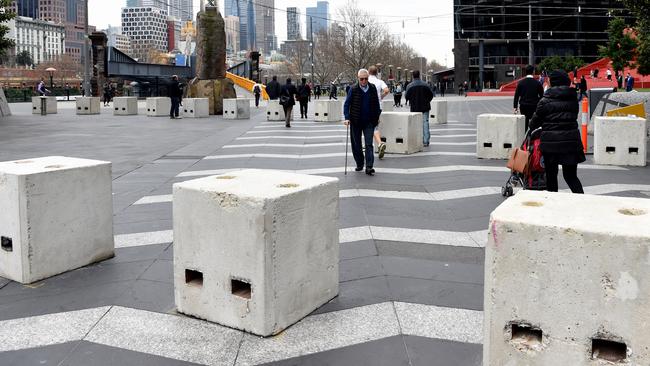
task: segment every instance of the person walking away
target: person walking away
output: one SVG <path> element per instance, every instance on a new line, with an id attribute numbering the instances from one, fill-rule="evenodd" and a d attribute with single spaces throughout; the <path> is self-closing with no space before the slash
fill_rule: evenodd
<path id="1" fill-rule="evenodd" d="M 107 82 L 104 84 L 103 93 L 104 101 L 103 106 L 109 106 L 109 105 L 111 98 L 111 89 Z"/>
<path id="2" fill-rule="evenodd" d="M 389 94 L 389 90 L 387 84 L 382 80 L 377 77 L 378 72 L 378 68 L 374 65 L 368 68 L 369 76 L 369 83 L 373 84 L 377 90 L 379 104 L 380 114 L 382 111 L 382 107 L 381 102 L 385 96 Z M 378 147 L 378 155 L 379 159 L 383 159 L 385 152 L 386 148 L 386 144 L 381 141 L 381 135 L 377 125 L 374 134 L 374 140 Z"/>
<path id="3" fill-rule="evenodd" d="M 423 143 L 424 147 L 428 147 L 430 138 L 429 123 L 429 118 L 430 104 L 433 98 L 433 93 L 430 87 L 425 82 L 420 79 L 420 71 L 416 69 L 413 73 L 413 80 L 409 85 L 406 91 L 406 100 L 410 102 L 410 112 L 417 112 L 422 114 L 423 124 Z"/>
<path id="4" fill-rule="evenodd" d="M 259 84 L 255 84 L 252 91 L 255 97 L 255 104 L 256 108 L 259 108 L 259 101 L 261 93 L 261 87 Z"/>
<path id="5" fill-rule="evenodd" d="M 520 112 L 525 116 L 525 131 L 528 131 L 529 122 L 533 115 L 539 101 L 544 94 L 543 86 L 533 77 L 534 69 L 533 65 L 527 65 L 525 69 L 527 75 L 517 85 L 513 103 L 515 115 Z"/>
<path id="6" fill-rule="evenodd" d="M 172 81 L 168 89 L 168 96 L 171 100 L 170 119 L 174 119 L 179 118 L 179 107 L 182 101 L 182 90 L 177 75 L 172 75 Z"/>
<path id="7" fill-rule="evenodd" d="M 394 95 L 394 106 L 397 107 L 402 107 L 401 101 L 402 97 L 402 92 L 403 92 L 402 88 L 401 83 L 399 83 L 395 86 Z"/>
<path id="8" fill-rule="evenodd" d="M 364 159 L 365 161 L 365 173 L 368 175 L 374 175 L 375 171 L 373 167 L 374 163 L 374 156 L 373 141 L 374 129 L 378 125 L 380 114 L 378 94 L 374 85 L 368 82 L 369 76 L 368 70 L 364 69 L 360 69 L 357 74 L 358 78 L 358 83 L 351 87 L 347 95 L 344 106 L 345 125 L 350 125 L 350 135 L 351 147 L 356 166 L 355 171 L 359 172 L 364 169 Z M 365 141 L 365 160 L 362 147 Z"/>
<path id="9" fill-rule="evenodd" d="M 296 87 L 292 83 L 291 78 L 286 78 L 286 84 L 281 88 L 280 97 L 280 103 L 283 107 L 285 115 L 285 127 L 290 128 L 291 116 L 293 107 L 297 98 L 297 91 Z"/>
<path id="10" fill-rule="evenodd" d="M 445 97 L 446 86 L 446 82 L 442 82 L 440 85 L 440 89 L 441 97 Z"/>
<path id="11" fill-rule="evenodd" d="M 408 88 L 408 87 L 410 83 L 408 80 L 406 80 L 403 87 L 403 93 L 405 93 Z M 409 104 L 408 98 L 407 100 L 405 96 L 405 101 L 404 106 L 408 106 Z"/>
<path id="12" fill-rule="evenodd" d="M 594 69 L 594 78 L 597 79 L 598 79 L 599 71 L 599 69 Z"/>
<path id="13" fill-rule="evenodd" d="M 280 97 L 281 87 L 281 86 L 277 80 L 277 76 L 272 76 L 272 81 L 267 84 L 266 90 L 270 100 L 276 100 Z"/>
<path id="14" fill-rule="evenodd" d="M 626 90 L 627 92 L 631 92 L 633 90 L 634 86 L 634 78 L 632 77 L 630 73 L 627 74 L 626 83 Z"/>
<path id="15" fill-rule="evenodd" d="M 44 78 L 41 78 L 41 79 L 37 87 L 37 91 L 40 95 L 41 96 L 46 96 L 46 95 L 51 93 L 51 91 L 47 89 L 46 90 Z"/>
<path id="16" fill-rule="evenodd" d="M 608 81 L 612 81 L 612 74 L 611 69 L 608 68 L 606 71 L 606 76 Z"/>
<path id="17" fill-rule="evenodd" d="M 321 87 L 320 85 L 316 85 L 314 91 L 315 99 L 320 99 L 321 91 Z"/>
<path id="18" fill-rule="evenodd" d="M 301 78 L 301 85 L 297 88 L 298 98 L 300 105 L 301 118 L 307 118 L 308 108 L 308 104 L 310 100 L 311 93 L 311 89 L 306 82 L 306 78 Z"/>
<path id="19" fill-rule="evenodd" d="M 435 84 L 431 84 L 429 85 L 432 91 L 434 99 L 436 96 L 437 90 L 438 92 L 437 85 Z"/>
<path id="20" fill-rule="evenodd" d="M 587 94 L 588 86 L 586 78 L 585 79 L 584 74 L 581 78 L 579 85 L 579 97 L 578 101 L 581 101 L 583 97 L 587 97 Z"/>
<path id="21" fill-rule="evenodd" d="M 329 98 L 330 100 L 332 99 L 337 100 L 337 87 L 334 82 L 332 82 L 330 88 Z"/>

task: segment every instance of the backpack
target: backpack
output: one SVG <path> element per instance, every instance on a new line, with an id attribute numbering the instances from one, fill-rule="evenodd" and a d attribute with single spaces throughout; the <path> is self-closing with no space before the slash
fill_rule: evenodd
<path id="1" fill-rule="evenodd" d="M 255 85 L 253 89 L 253 93 L 255 94 L 259 94 L 261 93 L 259 85 Z"/>

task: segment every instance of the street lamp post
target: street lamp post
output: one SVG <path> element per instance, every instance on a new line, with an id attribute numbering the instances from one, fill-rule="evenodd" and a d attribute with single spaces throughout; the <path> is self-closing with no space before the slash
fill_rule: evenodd
<path id="1" fill-rule="evenodd" d="M 49 71 L 48 71 L 50 79 L 50 87 L 53 88 L 53 76 L 54 72 L 51 70 Z"/>
<path id="2" fill-rule="evenodd" d="M 311 58 L 311 84 L 313 88 L 314 82 L 314 49 L 313 28 L 313 18 L 314 17 L 310 16 L 310 39 L 311 55 L 310 60 Z"/>
<path id="3" fill-rule="evenodd" d="M 84 22 L 85 20 L 84 29 L 84 40 L 83 49 L 84 71 L 84 96 L 91 96 L 91 92 L 90 75 L 91 73 L 90 68 L 89 45 L 88 46 L 89 39 L 88 35 L 89 31 L 88 12 L 88 0 L 84 0 Z"/>
<path id="4" fill-rule="evenodd" d="M 400 82 L 401 82 L 401 69 L 402 69 L 401 67 L 397 67 L 397 81 Z"/>

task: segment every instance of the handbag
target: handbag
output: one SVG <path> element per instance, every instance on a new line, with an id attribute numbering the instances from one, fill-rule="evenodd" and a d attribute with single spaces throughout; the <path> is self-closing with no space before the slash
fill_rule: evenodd
<path id="1" fill-rule="evenodd" d="M 511 156 L 506 166 L 513 171 L 518 173 L 527 174 L 529 168 L 530 154 L 527 150 L 517 147 L 513 151 Z"/>
<path id="2" fill-rule="evenodd" d="M 285 95 L 281 95 L 283 96 L 280 96 L 279 103 L 284 106 L 285 105 L 289 103 L 290 97 Z"/>

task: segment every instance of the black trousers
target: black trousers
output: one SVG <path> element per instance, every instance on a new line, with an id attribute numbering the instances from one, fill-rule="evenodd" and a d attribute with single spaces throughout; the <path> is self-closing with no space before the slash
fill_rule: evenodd
<path id="1" fill-rule="evenodd" d="M 536 106 L 530 105 L 520 105 L 520 111 L 525 117 L 525 131 L 528 131 L 530 121 L 535 112 L 536 108 Z"/>
<path id="2" fill-rule="evenodd" d="M 170 117 L 178 117 L 179 115 L 180 98 L 176 97 L 171 97 L 171 102 Z"/>
<path id="3" fill-rule="evenodd" d="M 258 107 L 259 105 L 260 94 L 255 94 L 255 106 Z"/>
<path id="4" fill-rule="evenodd" d="M 300 106 L 301 118 L 303 115 L 306 119 L 307 116 L 308 108 L 308 100 L 301 100 L 303 99 L 299 100 Z"/>
<path id="5" fill-rule="evenodd" d="M 288 126 L 290 125 L 293 106 L 294 105 L 284 105 L 283 108 L 285 115 L 285 125 Z"/>
<path id="6" fill-rule="evenodd" d="M 547 191 L 554 192 L 558 192 L 558 177 L 559 167 L 558 163 L 554 161 L 555 159 L 544 154 Z M 577 176 L 577 164 L 567 165 L 563 164 L 562 166 L 564 179 L 573 193 L 584 193 L 584 191 L 581 183 Z"/>
<path id="7" fill-rule="evenodd" d="M 372 168 L 374 163 L 374 156 L 373 141 L 374 127 L 369 124 L 366 126 L 356 126 L 350 123 L 350 135 L 351 147 L 356 166 L 361 168 L 364 167 L 364 161 L 363 142 L 365 142 L 365 165 L 367 169 Z M 362 135 L 364 140 L 362 143 Z"/>

